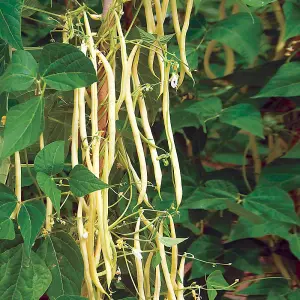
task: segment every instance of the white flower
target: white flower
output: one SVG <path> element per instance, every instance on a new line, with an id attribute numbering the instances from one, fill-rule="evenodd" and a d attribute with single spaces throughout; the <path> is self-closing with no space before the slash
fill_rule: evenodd
<path id="1" fill-rule="evenodd" d="M 132 253 L 137 259 L 142 260 L 142 257 L 141 250 L 140 250 L 133 248 L 132 249 Z"/>
<path id="2" fill-rule="evenodd" d="M 172 88 L 177 88 L 178 82 L 179 77 L 177 73 L 172 73 L 172 75 L 170 79 L 171 84 Z"/>

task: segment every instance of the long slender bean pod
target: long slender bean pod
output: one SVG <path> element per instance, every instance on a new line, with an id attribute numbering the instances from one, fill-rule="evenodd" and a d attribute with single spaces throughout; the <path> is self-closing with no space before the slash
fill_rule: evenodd
<path id="1" fill-rule="evenodd" d="M 160 192 L 162 177 L 162 173 L 158 156 L 157 150 L 155 146 L 155 143 L 153 135 L 151 129 L 148 117 L 147 109 L 146 106 L 142 92 L 141 91 L 138 97 L 138 102 L 142 123 L 146 138 L 154 145 L 154 147 L 150 145 L 149 146 L 150 155 L 152 160 L 154 170 L 154 174 L 156 181 L 156 186 L 158 191 Z M 141 87 L 137 69 L 138 65 L 140 50 L 138 50 L 135 58 L 133 64 L 132 71 L 132 75 L 135 88 L 137 90 Z"/>
<path id="2" fill-rule="evenodd" d="M 151 285 L 150 276 L 151 264 L 153 256 L 153 252 L 150 252 L 147 258 L 144 269 L 144 279 L 145 293 L 146 299 L 151 299 Z"/>
<path id="3" fill-rule="evenodd" d="M 138 204 L 141 204 L 145 197 L 146 192 L 147 188 L 147 168 L 145 156 L 143 146 L 141 139 L 140 134 L 135 115 L 135 112 L 131 95 L 130 77 L 127 80 L 126 96 L 125 100 L 128 116 L 129 122 L 131 126 L 133 136 L 136 147 L 140 168 L 141 183 L 140 192 L 138 199 Z M 138 48 L 138 45 L 135 45 L 131 52 L 129 56 L 128 62 L 128 66 L 130 70 L 132 66 L 134 57 Z"/>
<path id="4" fill-rule="evenodd" d="M 138 287 L 139 299 L 143 300 L 147 299 L 145 298 L 144 285 L 144 273 L 142 259 L 136 255 L 135 258 L 135 262 L 137 273 L 137 281 Z M 134 238 L 134 244 L 135 252 L 136 250 L 139 254 L 141 251 L 141 250 L 139 238 L 139 233 L 141 220 L 139 217 L 138 220 L 136 222 Z"/>
<path id="5" fill-rule="evenodd" d="M 178 157 L 174 140 L 170 118 L 169 105 L 169 81 L 168 81 L 170 70 L 170 63 L 165 68 L 165 75 L 164 86 L 163 101 L 162 108 L 164 124 L 166 132 L 167 139 L 170 153 L 170 157 L 173 171 L 173 176 L 177 206 L 178 208 L 182 199 L 182 188 L 181 175 Z"/>
<path id="6" fill-rule="evenodd" d="M 185 260 L 186 256 L 184 254 L 181 259 L 179 267 L 178 274 L 179 279 L 177 281 L 177 289 L 178 287 L 177 295 L 177 299 L 180 300 L 184 300 L 184 284 L 183 286 L 184 280 L 184 274 Z"/>

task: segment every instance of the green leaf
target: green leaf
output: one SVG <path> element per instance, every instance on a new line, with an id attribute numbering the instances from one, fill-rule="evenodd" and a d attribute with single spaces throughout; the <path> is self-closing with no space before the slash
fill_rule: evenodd
<path id="1" fill-rule="evenodd" d="M 246 59 L 249 64 L 253 63 L 254 59 L 258 55 L 261 36 L 262 34 L 262 27 L 260 19 L 254 15 L 250 15 L 249 13 L 239 13 L 232 15 L 224 20 L 216 23 L 208 33 L 206 37 L 211 40 L 216 40 L 230 47 L 239 54 Z"/>
<path id="2" fill-rule="evenodd" d="M 46 211 L 44 203 L 40 200 L 32 200 L 34 201 L 29 201 L 22 203 L 20 210 L 18 214 L 18 222 L 22 236 L 24 240 L 24 248 L 25 252 L 29 255 L 31 247 L 33 246 L 36 238 L 40 232 L 41 229 L 45 220 Z"/>
<path id="3" fill-rule="evenodd" d="M 137 27 L 137 29 L 140 35 L 141 40 L 149 44 L 153 44 L 156 40 L 156 37 L 152 34 L 145 31 L 139 27 Z"/>
<path id="4" fill-rule="evenodd" d="M 15 247 L 8 250 L 0 254 L 0 269 L 2 276 L 0 283 L 0 298 L 4 300 L 20 300 L 18 299 L 34 300 L 39 299 L 46 291 L 51 281 L 51 274 L 44 262 L 35 252 L 31 252 L 30 259 L 25 253 L 23 244 L 20 244 Z"/>
<path id="5" fill-rule="evenodd" d="M 288 294 L 287 297 L 288 300 L 298 300 L 300 296 L 300 289 L 297 289 L 293 291 Z"/>
<path id="6" fill-rule="evenodd" d="M 241 0 L 247 5 L 253 7 L 262 7 L 268 5 L 268 4 L 276 1 L 277 0 Z"/>
<path id="7" fill-rule="evenodd" d="M 70 189 L 73 194 L 78 197 L 81 197 L 93 192 L 104 189 L 109 187 L 109 185 L 103 182 L 99 179 L 91 172 L 85 167 L 82 165 L 76 165 L 72 170 L 70 173 L 70 180 L 69 178 Z"/>
<path id="8" fill-rule="evenodd" d="M 9 156 L 15 152 L 23 149 L 31 145 L 37 141 L 44 127 L 43 99 L 40 97 L 36 97 L 26 102 L 13 107 L 8 111 L 6 125 L 4 131 L 4 143 L 3 150 L 1 156 L 3 158 Z"/>
<path id="9" fill-rule="evenodd" d="M 276 292 L 277 291 L 271 290 L 268 295 L 267 300 L 285 300 L 287 299 L 283 296 L 281 295 L 277 295 L 279 294 Z"/>
<path id="10" fill-rule="evenodd" d="M 1 77 L 6 68 L 6 66 L 10 59 L 9 54 L 9 46 L 4 40 L 0 39 L 0 75 Z"/>
<path id="11" fill-rule="evenodd" d="M 39 248 L 37 252 L 43 260 L 44 259 L 52 274 L 52 282 L 46 294 L 51 298 L 55 298 L 64 295 L 80 295 L 83 278 L 83 263 L 81 254 L 78 246 L 71 236 L 63 232 L 57 232 L 46 237 L 42 244 Z"/>
<path id="12" fill-rule="evenodd" d="M 207 288 L 208 289 L 207 292 L 209 300 L 213 300 L 216 298 L 217 294 L 217 290 L 230 290 L 234 289 L 230 286 L 229 285 L 224 278 L 221 271 L 217 270 L 216 270 L 208 276 L 206 280 Z"/>
<path id="13" fill-rule="evenodd" d="M 192 269 L 191 274 L 189 278 L 189 280 L 198 279 L 208 275 L 217 270 L 224 274 L 225 270 L 223 266 L 219 264 L 215 264 L 210 262 L 203 262 L 196 260 L 194 260 L 192 264 Z"/>
<path id="14" fill-rule="evenodd" d="M 154 270 L 161 262 L 161 257 L 159 252 L 156 252 L 152 259 L 151 264 L 151 265 Z"/>
<path id="15" fill-rule="evenodd" d="M 252 222 L 256 224 L 262 224 L 263 222 L 263 218 L 252 212 L 246 209 L 241 205 L 237 203 L 227 200 L 223 199 L 226 204 L 229 211 Z"/>
<path id="16" fill-rule="evenodd" d="M 20 50 L 14 53 L 11 61 L 4 73 L 0 78 L 0 93 L 4 91 L 9 92 L 22 91 L 28 89 L 34 82 L 37 76 L 38 64 L 30 53 L 26 51 Z"/>
<path id="17" fill-rule="evenodd" d="M 259 182 L 259 186 L 269 186 L 271 187 L 275 185 L 289 192 L 299 187 L 300 185 L 300 159 L 278 159 L 273 162 L 265 167 L 262 171 Z"/>
<path id="18" fill-rule="evenodd" d="M 235 202 L 238 199 L 239 193 L 235 186 L 229 182 L 221 180 L 212 180 L 205 183 L 206 187 L 200 187 L 195 190 L 190 197 L 189 197 L 183 202 L 182 208 L 195 209 L 203 209 L 210 210 L 208 209 L 219 210 L 223 210 L 227 208 L 227 203 L 223 200 L 227 200 Z"/>
<path id="19" fill-rule="evenodd" d="M 243 218 L 239 218 L 239 221 L 234 225 L 230 235 L 229 240 L 232 241 L 240 239 L 251 238 L 255 238 L 262 237 L 266 235 L 277 235 L 283 238 L 287 236 L 291 226 L 285 223 L 281 223 L 274 221 L 267 221 L 261 224 L 254 224 L 250 222 Z"/>
<path id="20" fill-rule="evenodd" d="M 16 206 L 17 202 L 17 198 L 13 191 L 11 191 L 8 187 L 1 183 L 0 184 L 0 216 L 3 217 L 10 217 Z"/>
<path id="21" fill-rule="evenodd" d="M 212 98 L 207 98 L 202 101 L 198 101 L 194 103 L 193 103 L 186 108 L 184 110 L 198 116 L 202 124 L 204 125 L 206 121 L 210 119 L 217 118 L 221 112 L 222 110 L 222 103 L 220 99 L 216 97 L 210 97 Z"/>
<path id="22" fill-rule="evenodd" d="M 17 49 L 23 49 L 22 43 L 21 34 L 21 12 L 23 1 L 21 0 L 0 0 L 0 37 L 8 43 L 13 47 Z"/>
<path id="23" fill-rule="evenodd" d="M 69 44 L 52 43 L 45 46 L 42 51 L 39 66 L 39 71 L 42 78 L 51 88 L 58 90 L 67 91 L 82 87 L 88 86 L 97 81 L 96 73 L 91 60 L 84 55 L 79 49 Z"/>
<path id="24" fill-rule="evenodd" d="M 237 294 L 248 295 L 254 295 L 252 296 L 259 295 L 266 295 L 268 294 L 270 290 L 272 290 L 279 294 L 284 294 L 288 292 L 289 290 L 288 282 L 286 279 L 280 278 L 265 278 L 261 280 L 252 284 L 248 287 L 238 292 L 237 293 Z"/>
<path id="25" fill-rule="evenodd" d="M 59 296 L 59 297 L 55 299 L 57 300 L 88 300 L 87 298 L 79 296 L 69 295 L 64 295 L 63 296 Z"/>
<path id="26" fill-rule="evenodd" d="M 223 110 L 220 116 L 220 121 L 223 123 L 235 126 L 239 128 L 247 131 L 259 137 L 264 138 L 263 130 L 263 126 L 262 119 L 260 113 L 253 105 L 245 103 L 235 105 Z"/>
<path id="27" fill-rule="evenodd" d="M 222 254 L 223 254 L 223 247 L 219 238 L 209 235 L 203 235 L 192 243 L 187 252 L 192 254 L 197 258 L 203 260 L 210 261 L 216 258 Z"/>
<path id="28" fill-rule="evenodd" d="M 48 175 L 44 173 L 40 172 L 38 172 L 36 178 L 37 182 L 41 189 L 51 200 L 56 211 L 58 215 L 59 218 L 60 216 L 60 207 L 61 195 L 61 191 L 58 189 L 56 184 L 54 180 Z"/>
<path id="29" fill-rule="evenodd" d="M 177 245 L 183 242 L 189 238 L 177 238 L 163 237 L 159 237 L 160 242 L 164 245 L 168 247 L 173 247 L 171 246 Z"/>
<path id="30" fill-rule="evenodd" d="M 299 1 L 285 1 L 283 8 L 285 19 L 285 40 L 287 40 L 293 37 L 299 36 L 300 34 L 300 21 L 299 23 L 300 17 L 300 5 Z"/>
<path id="31" fill-rule="evenodd" d="M 300 79 L 299 81 L 300 63 L 298 62 L 291 62 L 285 64 L 281 66 L 277 72 L 264 87 L 254 98 L 269 97 L 281 96 L 283 97 L 300 96 Z"/>
<path id="32" fill-rule="evenodd" d="M 0 239 L 4 239 L 11 240 L 15 239 L 15 233 L 13 221 L 8 217 L 6 216 L 0 216 Z"/>
<path id="33" fill-rule="evenodd" d="M 291 148 L 282 158 L 299 159 L 300 159 L 300 144 L 299 142 Z"/>
<path id="34" fill-rule="evenodd" d="M 256 274 L 263 274 L 263 270 L 261 264 L 259 260 L 261 250 L 256 243 L 251 240 L 243 240 L 233 243 L 231 248 L 225 251 L 224 259 L 226 263 L 231 263 L 234 268 L 247 272 L 250 272 Z"/>
<path id="35" fill-rule="evenodd" d="M 161 37 L 158 37 L 158 41 L 162 44 L 166 44 L 176 35 L 174 34 L 167 34 L 169 35 L 165 35 Z"/>
<path id="36" fill-rule="evenodd" d="M 290 234 L 286 239 L 289 241 L 290 249 L 293 254 L 300 260 L 300 234 Z"/>
<path id="37" fill-rule="evenodd" d="M 257 214 L 262 216 L 268 220 L 279 221 L 295 224 L 299 224 L 299 219 L 295 212 L 293 200 L 290 197 L 288 193 L 279 188 L 275 187 L 258 187 L 243 200 L 244 208 L 249 210 Z"/>
<path id="38" fill-rule="evenodd" d="M 64 150 L 65 142 L 63 141 L 56 141 L 54 142 L 49 144 L 44 147 L 36 156 L 34 162 L 34 167 L 36 171 L 37 172 L 41 172 L 45 173 L 49 175 L 54 175 L 62 171 L 64 167 Z"/>

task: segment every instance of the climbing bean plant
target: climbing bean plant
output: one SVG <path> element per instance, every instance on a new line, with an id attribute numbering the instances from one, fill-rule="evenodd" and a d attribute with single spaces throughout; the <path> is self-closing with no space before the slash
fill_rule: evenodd
<path id="1" fill-rule="evenodd" d="M 300 77 L 299 48 L 300 22 L 300 4 L 298 0 L 274 1 L 246 0 L 106 0 L 102 2 L 97 0 L 0 0 L 0 241 L 0 299 L 55 299 L 59 300 L 102 299 L 239 299 L 246 295 L 249 299 L 290 300 L 299 299 L 300 271 L 299 199 L 300 177 L 299 115 Z"/>

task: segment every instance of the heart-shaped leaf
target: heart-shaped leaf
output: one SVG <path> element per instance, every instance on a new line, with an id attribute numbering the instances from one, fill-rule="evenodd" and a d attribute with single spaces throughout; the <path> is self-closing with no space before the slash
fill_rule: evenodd
<path id="1" fill-rule="evenodd" d="M 262 138 L 264 137 L 263 130 L 263 125 L 261 116 L 259 111 L 251 104 L 244 103 L 242 104 L 238 104 L 230 107 L 223 110 L 220 116 L 220 122 L 235 126 L 239 128 L 247 131 L 257 136 Z"/>
<path id="2" fill-rule="evenodd" d="M 300 79 L 299 81 L 300 63 L 298 62 L 291 62 L 285 64 L 279 68 L 277 72 L 264 87 L 254 98 L 267 97 L 276 97 L 280 96 L 285 97 L 300 96 Z"/>
<path id="3" fill-rule="evenodd" d="M 104 189 L 109 187 L 109 185 L 103 182 L 99 179 L 91 172 L 85 167 L 82 165 L 76 165 L 72 170 L 70 173 L 70 178 L 69 180 L 71 192 L 77 197 L 81 197 L 93 192 Z"/>
<path id="4" fill-rule="evenodd" d="M 35 80 L 37 76 L 37 71 L 38 67 L 37 63 L 31 54 L 27 51 L 19 50 L 14 53 L 11 61 L 4 73 L 0 78 L 0 93 L 4 91 L 9 92 L 13 92 L 26 90 L 32 85 Z"/>
<path id="5" fill-rule="evenodd" d="M 38 172 L 36 178 L 37 182 L 41 189 L 51 200 L 56 211 L 58 215 L 59 218 L 60 216 L 60 206 L 61 196 L 61 192 L 57 187 L 55 181 L 47 174 L 40 172 Z"/>
<path id="6" fill-rule="evenodd" d="M 34 252 L 32 252 L 29 258 L 25 252 L 23 243 L 5 251 L 0 254 L 0 268 L 2 275 L 0 283 L 0 299 L 10 299 L 14 300 L 25 299 L 32 300 L 39 299 L 46 291 L 51 281 L 51 274 L 44 261 Z"/>
<path id="7" fill-rule="evenodd" d="M 36 171 L 37 172 L 41 172 L 45 173 L 49 175 L 54 175 L 62 171 L 64 167 L 64 148 L 65 142 L 63 141 L 56 141 L 54 142 L 49 144 L 44 147 L 36 156 L 34 162 L 34 167 Z"/>
<path id="8" fill-rule="evenodd" d="M 16 206 L 17 202 L 17 198 L 13 191 L 8 188 L 8 187 L 1 183 L 0 184 L 0 216 L 3 217 L 10 217 L 11 214 L 14 210 Z"/>
<path id="9" fill-rule="evenodd" d="M 21 0 L 0 0 L 0 37 L 8 43 L 13 47 L 17 49 L 23 49 L 22 43 L 21 34 L 21 13 L 23 1 Z"/>
<path id="10" fill-rule="evenodd" d="M 39 66 L 40 75 L 47 85 L 56 90 L 68 91 L 77 88 L 88 86 L 97 81 L 95 70 L 91 60 L 86 57 L 80 50 L 69 44 L 53 43 L 45 46 L 42 51 Z"/>
<path id="11" fill-rule="evenodd" d="M 31 247 L 34 245 L 35 240 L 38 235 L 45 220 L 46 211 L 44 203 L 40 200 L 35 200 L 29 201 L 23 203 L 18 214 L 18 222 L 22 236 L 24 240 L 24 249 L 29 256 Z"/>
<path id="12" fill-rule="evenodd" d="M 212 28 L 206 35 L 207 39 L 216 40 L 228 46 L 246 59 L 248 63 L 252 63 L 259 52 L 259 48 L 262 31 L 262 27 L 260 19 L 254 15 L 252 16 L 248 13 L 239 13 L 232 15 L 224 20 L 216 23 Z"/>
<path id="13" fill-rule="evenodd" d="M 83 278 L 83 263 L 81 254 L 78 246 L 71 236 L 63 232 L 57 232 L 46 237 L 42 244 L 39 248 L 37 252 L 46 263 L 52 274 L 52 282 L 46 294 L 51 298 L 55 298 L 64 295 L 80 295 Z"/>
<path id="14" fill-rule="evenodd" d="M 281 189 L 277 187 L 258 187 L 243 200 L 244 208 L 264 217 L 269 220 L 278 221 L 295 224 L 299 224 L 299 217 L 295 214 L 294 204 L 288 193 Z"/>
<path id="15" fill-rule="evenodd" d="M 4 131 L 4 144 L 3 149 L 1 155 L 2 158 L 9 156 L 15 152 L 23 149 L 37 141 L 44 127 L 44 122 L 43 101 L 42 97 L 36 97 L 26 102 L 13 107 L 8 111 L 6 125 Z"/>

